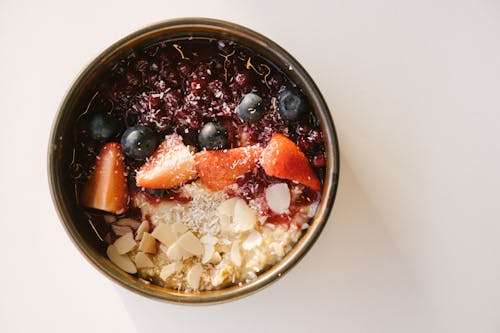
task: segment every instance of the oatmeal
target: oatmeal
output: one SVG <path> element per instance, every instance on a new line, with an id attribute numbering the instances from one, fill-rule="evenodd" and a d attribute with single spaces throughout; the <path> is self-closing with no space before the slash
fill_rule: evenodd
<path id="1" fill-rule="evenodd" d="M 293 248 L 314 215 L 320 198 L 325 169 L 325 150 L 321 130 L 306 97 L 287 76 L 264 58 L 233 42 L 207 39 L 192 39 L 161 42 L 132 52 L 114 65 L 96 88 L 77 124 L 72 175 L 79 203 L 97 227 L 95 232 L 108 244 L 106 252 L 109 259 L 122 270 L 164 287 L 185 291 L 211 290 L 248 282 L 278 262 Z"/>

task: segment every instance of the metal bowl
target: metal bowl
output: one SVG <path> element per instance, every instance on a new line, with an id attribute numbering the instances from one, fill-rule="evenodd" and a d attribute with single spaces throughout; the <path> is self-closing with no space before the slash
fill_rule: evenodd
<path id="1" fill-rule="evenodd" d="M 62 103 L 53 124 L 49 145 L 48 164 L 49 180 L 52 197 L 61 221 L 71 239 L 84 256 L 100 271 L 117 283 L 134 292 L 157 299 L 180 303 L 214 303 L 232 300 L 248 295 L 261 289 L 277 279 L 299 262 L 315 242 L 325 225 L 333 206 L 339 178 L 339 151 L 336 133 L 330 112 L 319 90 L 309 75 L 295 59 L 278 45 L 267 38 L 249 29 L 232 23 L 207 18 L 182 18 L 163 22 L 146 27 L 123 38 L 108 48 L 87 66 L 72 85 Z M 308 228 L 293 248 L 282 260 L 250 282 L 245 284 L 212 291 L 190 292 L 176 291 L 151 284 L 124 272 L 111 263 L 105 254 L 106 244 L 97 237 L 92 224 L 77 203 L 69 172 L 72 159 L 72 146 L 75 123 L 88 101 L 101 73 L 109 68 L 114 61 L 133 49 L 152 44 L 161 40 L 183 39 L 190 37 L 203 37 L 233 40 L 253 50 L 286 72 L 306 94 L 320 122 L 325 139 L 326 153 L 326 174 L 322 197 L 316 214 Z"/>

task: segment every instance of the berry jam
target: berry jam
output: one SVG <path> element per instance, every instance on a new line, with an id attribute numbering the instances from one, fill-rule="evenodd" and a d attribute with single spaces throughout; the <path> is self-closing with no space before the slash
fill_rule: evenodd
<path id="1" fill-rule="evenodd" d="M 275 131 L 284 134 L 298 145 L 309 160 L 319 178 L 324 179 L 325 166 L 324 145 L 321 130 L 313 111 L 296 123 L 283 121 L 277 111 L 277 95 L 286 88 L 294 85 L 287 76 L 272 64 L 250 50 L 230 41 L 202 39 L 160 43 L 141 50 L 136 50 L 113 66 L 89 103 L 87 112 L 79 118 L 76 148 L 76 159 L 72 166 L 75 181 L 80 183 L 87 178 L 103 142 L 90 138 L 87 121 L 94 113 L 102 113 L 114 119 L 120 129 L 112 139 L 119 141 L 121 134 L 128 128 L 135 125 L 145 125 L 156 131 L 160 137 L 173 133 L 181 135 L 184 143 L 200 149 L 198 134 L 206 122 L 216 122 L 225 126 L 228 132 L 228 144 L 230 148 L 258 144 L 265 146 Z M 262 118 L 250 123 L 242 121 L 235 110 L 243 96 L 251 91 L 262 97 L 265 113 Z M 126 163 L 131 177 L 135 170 L 142 162 L 127 158 Z"/>

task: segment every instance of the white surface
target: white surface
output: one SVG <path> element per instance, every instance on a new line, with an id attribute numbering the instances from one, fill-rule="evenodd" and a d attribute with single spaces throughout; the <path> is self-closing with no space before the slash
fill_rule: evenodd
<path id="1" fill-rule="evenodd" d="M 500 3 L 496 1 L 335 1 L 273 4 L 269 1 L 219 2 L 197 1 L 88 1 L 70 2 L 1 0 L 0 5 L 0 185 L 1 260 L 0 289 L 0 323 L 2 332 L 327 332 L 500 332 L 500 219 L 498 211 L 500 180 Z M 130 293 L 114 285 L 86 262 L 68 239 L 60 225 L 50 199 L 46 177 L 46 148 L 50 124 L 67 89 L 80 70 L 99 52 L 119 38 L 149 23 L 180 16 L 209 16 L 238 22 L 269 36 L 299 59 L 317 82 L 329 104 L 341 139 L 341 181 L 333 217 L 315 247 L 294 270 L 268 289 L 238 302 L 208 307 L 185 307 L 155 302 Z"/>

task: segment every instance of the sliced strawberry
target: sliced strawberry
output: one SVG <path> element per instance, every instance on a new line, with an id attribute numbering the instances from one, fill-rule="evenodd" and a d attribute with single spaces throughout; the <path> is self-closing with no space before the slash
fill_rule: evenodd
<path id="1" fill-rule="evenodd" d="M 195 166 L 194 156 L 188 147 L 183 144 L 181 137 L 176 134 L 167 136 L 150 158 L 146 162 L 146 163 L 137 170 L 136 177 L 136 183 L 138 187 L 154 188 L 159 189 L 167 189 L 177 187 L 197 177 Z"/>
<path id="2" fill-rule="evenodd" d="M 80 203 L 84 206 L 101 210 L 117 214 L 121 214 L 127 209 L 128 203 L 128 191 L 124 161 L 122 150 L 120 144 L 115 142 L 110 142 L 105 144 L 98 155 L 94 169 L 87 182 L 84 186 L 80 198 Z"/>
<path id="3" fill-rule="evenodd" d="M 269 143 L 263 151 L 261 159 L 261 164 L 264 170 L 267 175 L 295 181 L 305 185 L 315 190 L 320 190 L 321 184 L 309 163 L 308 159 L 296 144 L 285 136 L 281 134 L 274 133 Z"/>
<path id="4" fill-rule="evenodd" d="M 237 178 L 252 170 L 257 164 L 263 149 L 258 146 L 250 146 L 224 150 L 209 150 L 200 152 L 195 154 L 196 166 L 201 181 L 210 189 L 214 191 L 218 191 L 235 182 Z"/>

